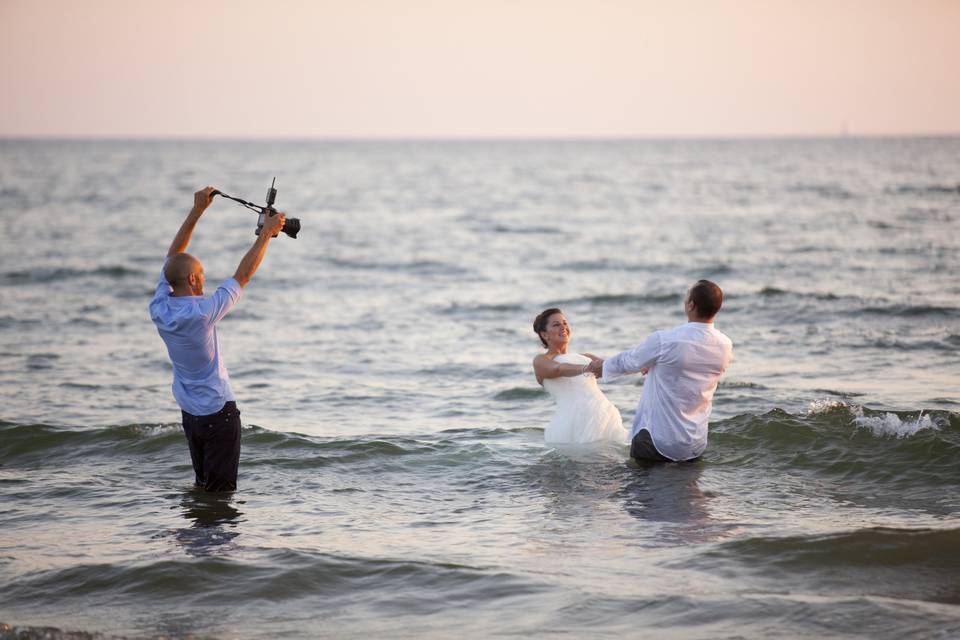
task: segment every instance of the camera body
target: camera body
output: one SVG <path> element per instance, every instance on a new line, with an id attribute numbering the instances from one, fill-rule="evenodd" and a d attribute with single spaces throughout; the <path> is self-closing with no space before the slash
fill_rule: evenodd
<path id="1" fill-rule="evenodd" d="M 262 209 L 259 215 L 255 235 L 259 236 L 263 227 L 267 216 L 274 216 L 277 212 L 273 206 L 275 202 L 277 193 L 275 186 L 275 176 L 266 194 L 266 207 Z M 299 218 L 287 218 L 284 225 L 280 231 L 295 239 L 301 227 Z M 279 232 L 272 236 L 277 237 Z"/>

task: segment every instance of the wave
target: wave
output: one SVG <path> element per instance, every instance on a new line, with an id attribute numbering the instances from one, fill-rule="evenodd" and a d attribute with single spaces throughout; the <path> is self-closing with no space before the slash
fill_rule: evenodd
<path id="1" fill-rule="evenodd" d="M 820 393 L 825 394 L 831 396 L 845 398 L 852 398 L 865 395 L 861 392 L 844 391 L 829 389 L 814 389 L 813 391 L 816 393 Z"/>
<path id="2" fill-rule="evenodd" d="M 182 429 L 181 425 L 159 424 L 135 424 L 97 428 L 75 428 L 38 424 L 22 424 L 0 421 L 0 465 L 16 462 L 20 464 L 43 460 L 47 461 L 79 455 L 111 455 L 121 452 L 151 452 L 182 441 Z"/>
<path id="3" fill-rule="evenodd" d="M 514 387 L 498 392 L 494 397 L 495 400 L 502 401 L 525 400 L 542 398 L 548 395 L 542 388 L 529 386 L 531 387 Z"/>
<path id="4" fill-rule="evenodd" d="M 40 284 L 87 277 L 102 278 L 117 280 L 129 277 L 143 277 L 147 275 L 142 271 L 118 265 L 112 265 L 89 269 L 78 269 L 58 267 L 6 272 L 0 275 L 0 283 L 9 285 Z"/>
<path id="5" fill-rule="evenodd" d="M 0 329 L 3 329 L 19 327 L 27 327 L 37 323 L 37 320 L 25 318 L 20 318 L 12 316 L 0 316 Z"/>
<path id="6" fill-rule="evenodd" d="M 651 269 L 651 265 L 639 263 L 635 264 L 628 264 L 623 262 L 606 259 L 599 259 L 595 260 L 586 260 L 569 262 L 558 265 L 557 269 L 582 272 L 585 271 L 616 271 L 620 270 L 631 271 L 642 271 Z"/>
<path id="7" fill-rule="evenodd" d="M 793 414 L 777 409 L 761 414 L 746 414 L 712 423 L 704 463 L 721 467 L 776 467 L 793 474 L 885 483 L 896 477 L 898 490 L 913 487 L 926 493 L 959 488 L 956 468 L 960 461 L 960 414 L 943 411 L 874 411 L 836 398 L 814 402 L 806 412 Z M 350 437 L 330 437 L 275 431 L 249 424 L 243 429 L 244 466 L 307 469 L 346 465 L 360 473 L 387 468 L 415 468 L 514 463 L 514 455 L 537 457 L 524 448 L 543 428 L 459 428 L 424 434 Z M 133 424 L 93 428 L 81 428 L 0 421 L 0 466 L 11 466 L 76 460 L 78 456 L 103 459 L 148 455 L 179 465 L 185 450 L 180 424 Z M 542 396 L 542 390 L 516 386 L 499 392 L 492 400 L 501 403 L 525 401 Z"/>
<path id="8" fill-rule="evenodd" d="M 719 387 L 731 389 L 744 389 L 767 390 L 770 389 L 762 384 L 746 381 L 734 381 L 725 379 L 720 381 Z"/>
<path id="9" fill-rule="evenodd" d="M 835 294 L 829 293 L 819 293 L 797 292 L 771 286 L 766 286 L 759 290 L 756 294 L 762 297 L 769 297 L 790 296 L 795 298 L 808 299 L 813 299 L 825 301 L 835 301 L 841 298 Z"/>
<path id="10" fill-rule="evenodd" d="M 888 316 L 910 318 L 930 316 L 953 318 L 960 317 L 960 308 L 951 306 L 927 305 L 894 304 L 892 305 L 880 307 L 876 306 L 870 306 L 852 311 L 857 314 L 863 313 L 873 315 Z"/>
<path id="11" fill-rule="evenodd" d="M 793 415 L 778 408 L 761 415 L 746 414 L 711 424 L 710 441 L 705 459 L 722 466 L 773 466 L 795 474 L 808 474 L 819 482 L 829 478 L 846 483 L 867 495 L 873 490 L 871 482 L 886 488 L 895 478 L 898 491 L 915 490 L 914 495 L 930 497 L 935 503 L 945 487 L 958 488 L 957 465 L 960 461 L 960 414 L 942 411 L 875 411 L 834 399 L 814 402 L 806 413 Z"/>
<path id="12" fill-rule="evenodd" d="M 905 420 L 893 413 L 888 412 L 880 416 L 859 416 L 854 419 L 854 424 L 859 427 L 870 430 L 876 436 L 892 436 L 898 438 L 903 438 L 912 436 L 923 430 L 940 428 L 931 419 L 929 415 L 919 414 L 916 420 Z"/>
<path id="13" fill-rule="evenodd" d="M 714 265 L 707 265 L 692 271 L 692 279 L 713 278 L 723 275 L 734 273 L 734 268 L 727 264 L 716 264 Z"/>
<path id="14" fill-rule="evenodd" d="M 960 452 L 960 414 L 947 411 L 885 411 L 871 410 L 845 400 L 850 394 L 835 393 L 841 398 L 812 401 L 806 411 L 795 415 L 777 408 L 762 414 L 745 414 L 711 423 L 711 443 L 722 447 L 754 441 L 758 447 L 772 453 L 787 444 L 809 446 L 824 438 L 835 439 L 841 444 L 847 440 L 869 434 L 879 443 L 890 436 L 900 439 L 921 436 L 934 439 L 933 445 Z M 343 438 L 271 430 L 255 425 L 243 425 L 244 446 L 271 449 L 299 449 L 317 452 L 367 452 L 372 454 L 423 453 L 457 445 L 459 441 L 493 440 L 521 432 L 528 428 L 452 428 L 433 433 Z M 181 439 L 180 423 L 137 423 L 99 427 L 77 427 L 0 421 L 0 459 L 31 453 L 53 454 L 58 448 L 97 447 L 112 443 L 122 447 L 143 446 L 152 449 Z M 501 390 L 492 397 L 500 401 L 525 400 L 543 397 L 545 393 L 541 388 L 522 386 Z M 749 382 L 728 382 L 723 385 L 730 388 L 763 389 L 762 385 Z"/>
<path id="15" fill-rule="evenodd" d="M 211 556 L 144 562 L 81 564 L 62 569 L 31 572 L 0 586 L 0 595 L 9 606 L 47 600 L 62 603 L 74 600 L 86 602 L 99 596 L 109 597 L 112 602 L 142 604 L 145 598 L 166 603 L 194 606 L 217 606 L 225 601 L 254 602 L 266 598 L 275 606 L 285 602 L 323 598 L 328 608 L 338 599 L 352 602 L 359 598 L 381 599 L 384 592 L 403 591 L 405 600 L 421 612 L 468 603 L 471 598 L 480 598 L 487 602 L 545 591 L 551 587 L 524 577 L 486 568 L 437 561 L 346 556 L 291 549 L 266 549 L 239 562 L 227 557 Z M 171 530 L 163 535 L 173 544 L 191 544 L 191 540 L 182 540 L 183 530 Z"/>
<path id="16" fill-rule="evenodd" d="M 890 412 L 865 415 L 863 408 L 857 405 L 852 405 L 840 400 L 819 400 L 811 403 L 806 414 L 813 416 L 830 414 L 837 411 L 847 412 L 853 416 L 852 424 L 856 427 L 869 430 L 876 437 L 892 436 L 898 438 L 910 437 L 925 429 L 939 430 L 940 425 L 932 420 L 930 415 L 920 411 L 916 419 Z"/>
<path id="17" fill-rule="evenodd" d="M 881 316 L 912 318 L 929 316 L 940 317 L 960 317 L 960 307 L 940 305 L 922 304 L 907 304 L 901 303 L 881 304 L 855 296 L 841 296 L 833 293 L 813 292 L 803 292 L 772 286 L 765 286 L 757 291 L 756 295 L 762 298 L 788 298 L 829 302 L 843 301 L 847 303 L 841 312 L 852 315 L 867 314 Z"/>
<path id="18" fill-rule="evenodd" d="M 430 260 L 413 260 L 406 262 L 382 262 L 329 257 L 324 260 L 335 267 L 347 269 L 370 271 L 403 271 L 427 275 L 439 275 L 460 276 L 469 274 L 468 269 L 446 262 Z"/>
<path id="19" fill-rule="evenodd" d="M 831 200 L 848 200 L 857 197 L 852 192 L 836 184 L 806 183 L 798 183 L 787 187 L 786 192 L 802 194 L 812 194 L 817 195 L 824 199 Z"/>
<path id="20" fill-rule="evenodd" d="M 890 567 L 901 564 L 927 561 L 944 568 L 954 567 L 960 570 L 960 529 L 918 529 L 868 528 L 854 531 L 808 536 L 750 538 L 726 543 L 723 551 L 748 558 L 760 557 L 777 559 L 778 564 L 800 568 L 806 566 L 826 566 L 845 565 Z"/>
<path id="21" fill-rule="evenodd" d="M 543 234 L 546 235 L 554 235 L 563 234 L 562 230 L 553 227 L 535 226 L 522 227 L 520 226 L 510 226 L 499 224 L 492 228 L 493 232 L 499 234 L 512 234 L 535 235 Z"/>
<path id="22" fill-rule="evenodd" d="M 960 343 L 960 336 L 952 334 L 939 339 L 914 339 L 885 337 L 865 342 L 858 345 L 850 345 L 854 348 L 879 349 L 886 351 L 946 351 L 953 354 Z"/>
<path id="23" fill-rule="evenodd" d="M 903 184 L 895 186 L 889 187 L 885 190 L 887 194 L 898 195 L 909 195 L 913 196 L 920 195 L 960 195 L 960 184 L 953 185 L 933 184 Z"/>
<path id="24" fill-rule="evenodd" d="M 255 425 L 244 425 L 242 434 L 245 465 L 309 469 L 331 465 L 369 463 L 376 467 L 407 458 L 410 464 L 435 464 L 446 466 L 460 462 L 468 463 L 496 456 L 494 449 L 481 443 L 515 436 L 528 429 L 455 429 L 416 436 L 368 436 L 349 438 L 327 437 L 269 430 Z M 181 424 L 136 424 L 91 428 L 77 428 L 39 424 L 20 424 L 0 420 L 0 465 L 24 465 L 61 460 L 73 461 L 78 457 L 105 457 L 167 454 L 171 461 L 180 461 L 185 448 Z"/>
<path id="25" fill-rule="evenodd" d="M 584 304 L 595 305 L 618 305 L 651 304 L 661 305 L 678 303 L 683 300 L 683 295 L 678 293 L 666 293 L 664 294 L 599 294 L 574 298 L 548 303 L 549 306 L 572 306 Z"/>
<path id="26" fill-rule="evenodd" d="M 444 315 L 483 314 L 494 314 L 498 316 L 505 313 L 513 313 L 526 310 L 531 311 L 529 305 L 517 303 L 469 304 L 452 303 L 452 304 L 435 308 L 437 313 Z"/>
<path id="27" fill-rule="evenodd" d="M 724 572 L 748 573 L 756 580 L 768 584 L 803 584 L 805 589 L 823 589 L 835 594 L 842 584 L 851 585 L 861 593 L 955 604 L 960 604 L 960 584 L 956 580 L 960 567 L 960 529 L 921 529 L 867 528 L 836 533 L 783 537 L 755 537 L 726 543 L 699 556 L 695 561 L 702 569 Z"/>
<path id="28" fill-rule="evenodd" d="M 66 382 L 58 383 L 58 387 L 68 389 L 72 389 L 82 391 L 96 391 L 104 388 L 102 385 L 85 383 Z"/>
<path id="29" fill-rule="evenodd" d="M 12 625 L 0 622 L 0 640 L 123 640 L 123 636 L 112 635 L 108 637 L 99 632 L 77 631 L 68 631 L 55 627 L 46 626 Z"/>
<path id="30" fill-rule="evenodd" d="M 28 369 L 35 370 L 51 369 L 55 367 L 55 361 L 59 360 L 61 356 L 54 353 L 35 353 L 27 356 L 26 361 L 26 365 Z"/>

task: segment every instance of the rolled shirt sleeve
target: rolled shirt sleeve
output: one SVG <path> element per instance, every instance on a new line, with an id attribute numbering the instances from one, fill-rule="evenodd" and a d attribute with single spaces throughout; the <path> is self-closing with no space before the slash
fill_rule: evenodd
<path id="1" fill-rule="evenodd" d="M 220 285 L 211 297 L 204 298 L 200 305 L 202 314 L 211 324 L 215 324 L 227 314 L 240 299 L 242 292 L 242 288 L 237 280 L 233 278 L 229 278 Z"/>
<path id="2" fill-rule="evenodd" d="M 623 375 L 635 373 L 654 364 L 660 355 L 661 345 L 660 332 L 654 332 L 643 343 L 631 349 L 622 352 L 603 361 L 602 382 L 608 382 Z"/>

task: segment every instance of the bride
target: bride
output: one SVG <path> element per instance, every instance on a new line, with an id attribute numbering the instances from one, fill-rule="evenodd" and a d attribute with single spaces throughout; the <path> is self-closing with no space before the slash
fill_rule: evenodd
<path id="1" fill-rule="evenodd" d="M 593 374 L 586 372 L 591 359 L 585 355 L 566 352 L 571 336 L 569 324 L 560 309 L 550 308 L 539 314 L 534 321 L 533 327 L 547 351 L 536 356 L 532 362 L 537 381 L 546 389 L 556 402 L 556 411 L 544 434 L 545 441 L 550 444 L 585 443 L 604 441 L 627 443 L 627 433 L 618 410 L 601 392 Z"/>

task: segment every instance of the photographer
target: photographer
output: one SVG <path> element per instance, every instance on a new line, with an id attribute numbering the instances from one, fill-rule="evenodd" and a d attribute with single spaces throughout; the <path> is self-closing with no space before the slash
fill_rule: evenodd
<path id="1" fill-rule="evenodd" d="M 183 427 L 188 443 L 197 486 L 207 491 L 236 491 L 240 448 L 240 415 L 220 353 L 216 325 L 240 299 L 242 289 L 251 279 L 261 262 L 272 237 L 284 227 L 285 215 L 281 213 L 266 217 L 263 229 L 242 259 L 233 277 L 222 283 L 210 297 L 203 297 L 205 277 L 201 261 L 185 252 L 197 222 L 211 203 L 216 191 L 212 186 L 194 193 L 194 205 L 170 246 L 155 294 L 149 306 L 150 315 L 166 345 L 173 368 L 173 395 L 182 411 Z"/>

